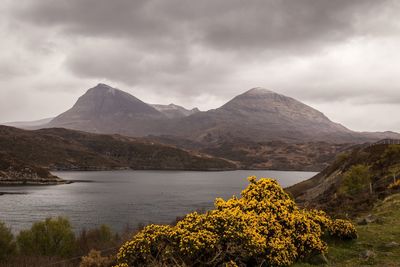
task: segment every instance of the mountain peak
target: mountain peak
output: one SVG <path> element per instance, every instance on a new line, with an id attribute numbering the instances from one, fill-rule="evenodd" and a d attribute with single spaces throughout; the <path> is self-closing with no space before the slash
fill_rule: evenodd
<path id="1" fill-rule="evenodd" d="M 108 85 L 103 83 L 99 83 L 94 87 L 88 90 L 87 92 L 102 92 L 109 93 L 113 95 L 118 91 L 121 91 Z"/>
<path id="2" fill-rule="evenodd" d="M 243 95 L 261 95 L 274 94 L 276 93 L 272 91 L 261 87 L 257 87 L 253 88 L 249 90 L 242 94 Z"/>
<path id="3" fill-rule="evenodd" d="M 99 83 L 98 85 L 88 90 L 85 94 L 81 96 L 71 109 L 59 115 L 50 122 L 51 127 L 61 127 L 84 130 L 86 131 L 108 133 L 122 133 L 128 129 L 132 129 L 131 132 L 137 133 L 141 133 L 145 127 L 142 127 L 142 122 L 148 119 L 161 119 L 166 117 L 163 114 L 134 96 L 128 93 L 105 84 Z"/>

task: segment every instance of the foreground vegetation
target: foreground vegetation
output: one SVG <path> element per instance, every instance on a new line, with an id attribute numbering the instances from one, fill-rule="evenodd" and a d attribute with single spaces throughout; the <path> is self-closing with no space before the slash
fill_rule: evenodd
<path id="1" fill-rule="evenodd" d="M 322 257 L 327 250 L 327 246 L 324 239 L 351 240 L 357 238 L 357 233 L 351 222 L 344 220 L 333 220 L 321 211 L 300 209 L 289 196 L 283 190 L 275 180 L 263 178 L 257 181 L 255 177 L 249 177 L 250 184 L 242 193 L 240 198 L 233 197 L 227 201 L 220 199 L 215 200 L 215 209 L 202 214 L 194 212 L 185 217 L 174 226 L 162 225 L 149 225 L 137 234 L 121 248 L 118 254 L 118 262 L 120 267 L 136 266 L 287 266 L 298 261 L 309 261 L 316 257 Z"/>
<path id="2" fill-rule="evenodd" d="M 18 235 L 14 236 L 9 228 L 6 227 L 4 223 L 0 223 L 0 266 L 10 266 L 14 267 L 25 266 L 29 267 L 42 266 L 57 266 L 68 267 L 73 266 L 92 267 L 105 267 L 110 266 L 115 263 L 115 254 L 119 246 L 132 234 L 133 230 L 127 228 L 122 235 L 113 233 L 109 227 L 105 225 L 95 228 L 87 230 L 83 230 L 77 234 L 75 234 L 68 219 L 61 217 L 56 218 L 49 218 L 44 221 L 34 223 L 30 229 L 21 231 Z"/>
<path id="3" fill-rule="evenodd" d="M 141 266 L 292 266 L 296 267 L 319 266 L 399 266 L 400 252 L 400 194 L 394 194 L 377 203 L 373 210 L 353 220 L 357 226 L 345 220 L 332 219 L 323 212 L 315 210 L 307 210 L 299 208 L 274 180 L 249 177 L 250 184 L 242 193 L 240 198 L 234 197 L 226 201 L 218 198 L 215 203 L 215 209 L 204 213 L 193 212 L 171 225 L 149 225 L 138 232 L 128 229 L 122 235 L 114 234 L 107 225 L 75 234 L 68 220 L 64 218 L 55 218 L 35 223 L 30 229 L 22 231 L 15 237 L 4 224 L 0 223 L 0 266 L 52 266 L 67 267 L 78 266 L 82 267 Z M 388 187 L 393 188 L 399 186 L 397 181 Z"/>

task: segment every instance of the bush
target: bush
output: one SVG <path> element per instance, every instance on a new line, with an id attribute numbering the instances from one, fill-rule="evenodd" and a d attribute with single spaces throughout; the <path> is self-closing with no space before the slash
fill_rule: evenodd
<path id="1" fill-rule="evenodd" d="M 7 228 L 5 224 L 1 222 L 0 223 L 0 261 L 6 260 L 7 258 L 15 253 L 16 249 L 16 245 L 14 241 L 14 238 L 9 228 Z"/>
<path id="2" fill-rule="evenodd" d="M 324 233 L 328 234 L 331 237 L 343 240 L 351 240 L 357 238 L 357 231 L 353 224 L 349 220 L 338 219 L 334 220 L 328 217 L 325 212 L 318 210 L 311 210 L 307 212 L 308 218 L 318 223 L 321 227 Z"/>
<path id="3" fill-rule="evenodd" d="M 59 216 L 57 219 L 48 218 L 44 221 L 34 223 L 30 230 L 21 231 L 17 238 L 17 243 L 20 250 L 21 254 L 25 255 L 46 256 L 57 256 L 64 257 L 72 255 L 75 249 L 75 237 L 70 224 L 68 220 Z"/>
<path id="4" fill-rule="evenodd" d="M 279 266 L 287 266 L 301 259 L 306 259 L 316 254 L 324 253 L 327 248 L 326 243 L 321 239 L 325 231 L 329 231 L 329 226 L 335 225 L 340 228 L 341 223 L 336 224 L 322 212 L 301 210 L 296 205 L 283 190 L 275 180 L 263 178 L 257 181 L 255 177 L 249 177 L 250 184 L 242 193 L 240 198 L 233 197 L 227 201 L 216 199 L 215 204 L 215 209 L 203 214 L 195 212 L 189 214 L 174 226 L 150 225 L 146 227 L 121 247 L 117 256 L 119 266 L 146 266 L 151 265 L 174 266 L 178 265 L 187 266 L 219 265 L 223 264 L 231 266 L 240 265 L 252 266 L 256 265 Z M 335 235 L 341 231 L 331 232 Z"/>

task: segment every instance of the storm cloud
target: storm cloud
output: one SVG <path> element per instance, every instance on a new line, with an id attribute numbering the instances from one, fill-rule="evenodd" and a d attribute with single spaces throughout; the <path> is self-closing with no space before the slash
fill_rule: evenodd
<path id="1" fill-rule="evenodd" d="M 28 0 L 16 1 L 6 0 L 1 3 L 0 36 L 4 41 L 0 44 L 0 121 L 27 120 L 53 116 L 69 108 L 84 91 L 101 81 L 129 92 L 147 102 L 167 104 L 171 102 L 191 108 L 196 106 L 203 110 L 217 107 L 236 95 L 253 87 L 261 86 L 298 99 L 320 110 L 333 120 L 355 130 L 400 130 L 400 120 L 386 114 L 400 114 L 400 52 L 398 48 L 400 44 L 400 3 L 393 0 L 218 0 L 193 1 L 175 0 L 117 0 L 113 1 L 101 0 Z"/>

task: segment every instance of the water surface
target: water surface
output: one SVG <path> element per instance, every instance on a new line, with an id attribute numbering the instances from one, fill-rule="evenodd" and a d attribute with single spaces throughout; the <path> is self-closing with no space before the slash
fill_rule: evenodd
<path id="1" fill-rule="evenodd" d="M 52 186 L 0 186 L 0 192 L 27 193 L 25 194 L 10 194 L 0 195 L 0 220 L 12 227 L 13 231 L 29 228 L 33 222 L 47 218 L 45 217 L 67 216 L 71 221 L 75 229 L 90 228 L 106 223 L 111 226 L 114 230 L 119 231 L 128 224 L 135 226 L 140 223 L 169 223 L 177 217 L 197 209 L 206 209 L 211 208 L 216 197 L 228 198 L 234 195 L 239 195 L 248 183 L 246 177 L 250 175 L 255 175 L 259 177 L 275 177 L 283 187 L 289 186 L 314 176 L 314 172 L 258 171 L 239 170 L 241 171 L 213 172 L 157 171 L 119 171 L 97 172 L 55 172 L 56 175 L 62 178 L 72 180 L 89 180 L 93 182 L 79 182 L 71 184 Z"/>

